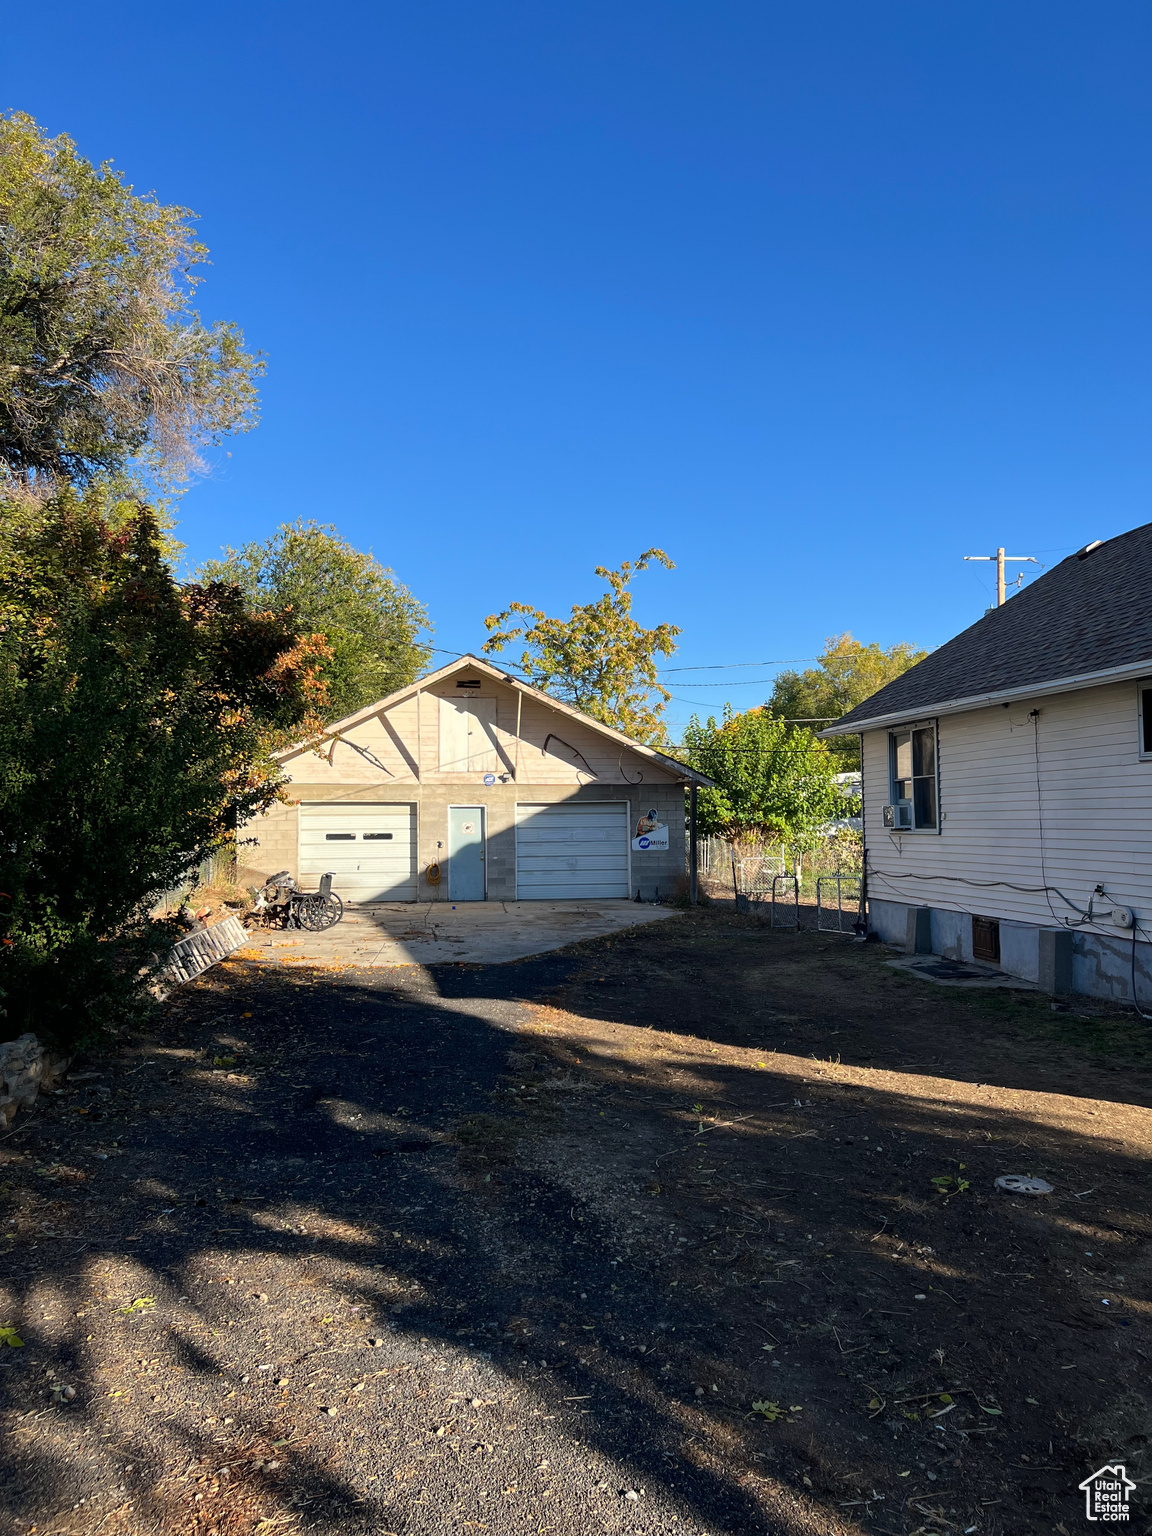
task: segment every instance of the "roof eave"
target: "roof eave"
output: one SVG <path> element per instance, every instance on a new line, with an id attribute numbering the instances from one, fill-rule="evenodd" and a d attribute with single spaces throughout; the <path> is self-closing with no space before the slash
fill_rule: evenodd
<path id="1" fill-rule="evenodd" d="M 846 723 L 850 717 L 817 733 L 822 738 L 857 734 L 928 717 L 966 712 L 996 704 L 1007 704 L 1017 700 L 1042 697 L 1125 681 L 1132 681 L 1152 675 L 1152 657 L 1138 662 L 1094 672 L 1056 679 L 1046 682 L 985 693 L 942 702 L 925 704 Z"/>

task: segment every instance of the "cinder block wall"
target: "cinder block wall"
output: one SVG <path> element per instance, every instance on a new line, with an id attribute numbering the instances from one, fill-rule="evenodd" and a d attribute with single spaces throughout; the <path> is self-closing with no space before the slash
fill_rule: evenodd
<path id="1" fill-rule="evenodd" d="M 446 877 L 435 887 L 426 881 L 426 871 L 432 862 L 446 866 L 449 806 L 483 805 L 486 817 L 488 899 L 515 900 L 515 809 L 517 804 L 622 801 L 629 805 L 630 839 L 639 816 L 653 809 L 670 830 L 668 851 L 631 852 L 631 897 L 639 890 L 642 900 L 672 896 L 686 868 L 684 809 L 685 791 L 681 784 L 555 786 L 499 784 L 493 786 L 449 784 L 406 785 L 389 791 L 370 785 L 292 783 L 292 800 L 415 804 L 417 808 L 417 851 L 419 900 L 448 900 Z M 257 884 L 281 868 L 298 877 L 299 809 L 296 804 L 278 805 L 242 829 L 239 862 L 242 870 L 241 883 Z"/>
<path id="2" fill-rule="evenodd" d="M 241 885 L 260 885 L 272 874 L 285 869 L 295 877 L 298 873 L 298 807 L 294 804 L 276 803 L 264 814 L 245 825 L 238 833 L 237 864 L 238 868 L 237 883 Z"/>

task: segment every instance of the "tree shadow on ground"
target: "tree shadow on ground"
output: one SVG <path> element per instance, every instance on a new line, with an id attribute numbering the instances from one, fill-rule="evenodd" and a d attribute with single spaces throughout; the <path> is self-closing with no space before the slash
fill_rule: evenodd
<path id="1" fill-rule="evenodd" d="M 272 1531 L 282 1516 L 319 1531 L 440 1533 L 497 1520 L 496 1529 L 664 1529 L 666 1521 L 718 1535 L 912 1529 L 936 1500 L 943 1526 L 978 1508 L 983 1532 L 1027 1532 L 1076 1484 L 1067 1480 L 1093 1446 L 1140 1459 L 1138 1381 L 1088 1385 L 1084 1360 L 1105 1350 L 1116 1373 L 1147 1318 L 1118 1295 L 1107 1324 L 1057 1283 L 1089 1227 L 1112 1272 L 1122 1250 L 1129 1277 L 1149 1234 L 1140 1158 L 1034 1117 L 1022 1139 L 1064 1190 L 1085 1190 L 1104 1168 L 1109 1188 L 1089 1216 L 1066 1199 L 1042 1209 L 988 1198 L 988 1175 L 1023 1128 L 1012 1106 L 960 1104 L 935 1091 L 803 1083 L 796 1064 L 709 1059 L 712 1048 L 779 1045 L 781 1020 L 733 1021 L 731 998 L 706 1014 L 698 995 L 740 989 L 738 967 L 666 948 L 663 966 L 679 1004 L 644 973 L 644 1006 L 614 1008 L 598 987 L 652 961 L 648 931 L 522 965 L 366 978 L 231 970 L 182 997 L 157 1037 L 105 1064 L 111 1118 L 93 1123 L 72 1097 L 45 1109 L 3 1172 L 36 1206 L 7 1262 L 7 1310 L 28 1343 L 4 1361 L 5 1495 L 13 1529 L 93 1530 L 93 1486 L 103 1531 Z M 1052 1377 L 1069 1359 L 1080 1375 L 1075 1415 L 1052 1407 Z M 661 1013 L 669 1060 L 644 1054 L 644 1007 Z M 576 987 L 581 1025 L 558 1028 L 546 1005 Z M 805 987 L 789 951 L 776 963 L 775 992 Z M 553 1503 L 532 1461 L 544 1444 L 557 1462 Z M 920 1412 L 943 1393 L 954 1400 L 938 1427 Z M 590 1463 L 617 1469 L 609 1489 L 594 1491 Z M 78 1395 L 69 1407 L 45 1397 L 66 1378 Z M 779 1403 L 781 1418 L 749 1415 L 753 1400 Z M 66 1221 L 85 1241 L 33 1230 Z M 930 1181 L 963 1176 L 970 1187 L 950 1194 Z M 623 1504 L 625 1487 L 646 1489 L 644 1502 Z M 1038 1314 L 1035 1274 L 1051 1280 Z"/>

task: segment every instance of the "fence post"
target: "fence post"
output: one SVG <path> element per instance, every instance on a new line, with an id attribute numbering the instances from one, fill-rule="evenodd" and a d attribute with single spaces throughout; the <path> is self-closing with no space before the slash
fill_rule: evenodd
<path id="1" fill-rule="evenodd" d="M 693 907 L 698 904 L 698 847 L 697 824 L 697 793 L 698 787 L 694 781 L 690 790 L 690 870 L 689 874 L 690 888 L 690 902 Z"/>

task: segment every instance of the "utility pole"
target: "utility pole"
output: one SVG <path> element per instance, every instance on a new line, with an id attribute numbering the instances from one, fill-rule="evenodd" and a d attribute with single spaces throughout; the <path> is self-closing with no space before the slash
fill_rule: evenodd
<path id="1" fill-rule="evenodd" d="M 1006 556 L 1004 547 L 999 547 L 994 556 L 966 556 L 962 558 L 967 561 L 995 561 L 997 566 L 997 607 L 1005 605 L 1006 600 L 1005 567 L 1006 561 L 1017 563 L 1041 563 L 1033 557 L 1012 557 Z M 1022 579 L 1023 573 L 1019 574 L 1017 586 Z"/>

